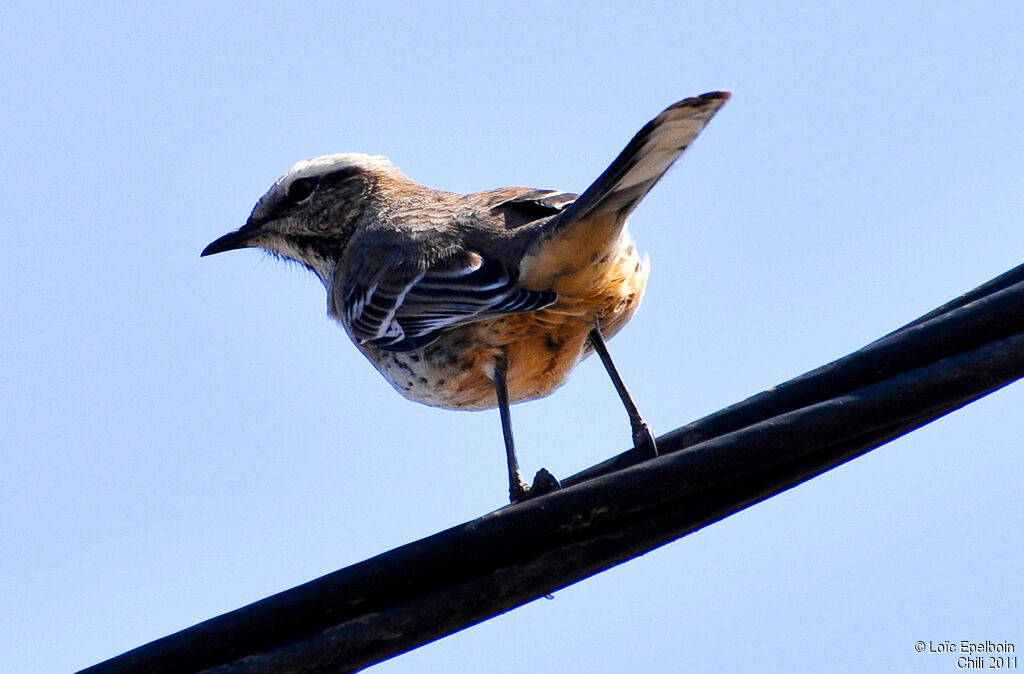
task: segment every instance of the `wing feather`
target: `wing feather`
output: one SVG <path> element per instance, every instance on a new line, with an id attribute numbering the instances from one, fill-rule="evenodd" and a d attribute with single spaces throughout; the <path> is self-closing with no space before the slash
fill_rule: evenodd
<path id="1" fill-rule="evenodd" d="M 463 324 L 498 315 L 536 310 L 552 304 L 557 296 L 551 291 L 531 291 L 520 287 L 514 274 L 496 260 L 474 251 L 464 251 L 427 269 L 410 272 L 408 261 L 401 255 L 393 255 L 367 279 L 351 278 L 344 295 L 342 313 L 344 323 L 355 340 L 361 344 L 370 343 L 386 350 L 401 351 L 422 348 L 436 339 L 442 331 Z"/>

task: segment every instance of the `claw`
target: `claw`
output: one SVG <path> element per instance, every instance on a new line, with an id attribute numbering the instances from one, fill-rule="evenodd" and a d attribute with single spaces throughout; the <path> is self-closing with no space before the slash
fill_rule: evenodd
<path id="1" fill-rule="evenodd" d="M 656 458 L 659 454 L 655 439 L 648 425 L 644 422 L 640 420 L 639 424 L 633 424 L 632 435 L 635 448 L 649 458 Z"/>
<path id="2" fill-rule="evenodd" d="M 532 491 L 519 474 L 517 474 L 515 481 L 510 481 L 510 503 L 518 503 L 523 501 L 530 497 Z"/>
<path id="3" fill-rule="evenodd" d="M 521 478 L 510 489 L 510 499 L 513 504 L 522 502 L 529 499 L 544 495 L 561 488 L 560 482 L 546 469 L 542 468 L 536 474 L 532 486 L 528 487 Z"/>

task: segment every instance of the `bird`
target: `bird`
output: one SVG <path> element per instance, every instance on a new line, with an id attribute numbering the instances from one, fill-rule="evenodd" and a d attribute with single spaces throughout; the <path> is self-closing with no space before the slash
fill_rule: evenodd
<path id="1" fill-rule="evenodd" d="M 530 486 L 522 478 L 515 452 L 509 405 L 547 396 L 563 384 L 583 359 L 596 351 L 627 411 L 635 449 L 657 457 L 657 443 L 613 364 L 606 344 L 637 312 L 649 277 L 649 259 L 641 257 L 626 224 L 627 217 L 732 95 L 727 91 L 714 91 L 675 102 L 642 127 L 607 169 L 582 194 L 512 186 L 463 195 L 425 187 L 406 176 L 385 157 L 358 153 L 329 154 L 296 162 L 258 201 L 243 226 L 209 243 L 200 256 L 251 247 L 303 265 L 319 278 L 327 291 L 327 311 L 384 378 L 404 397 L 426 405 L 455 410 L 499 409 L 512 504 L 559 488 L 558 480 L 542 468 Z"/>

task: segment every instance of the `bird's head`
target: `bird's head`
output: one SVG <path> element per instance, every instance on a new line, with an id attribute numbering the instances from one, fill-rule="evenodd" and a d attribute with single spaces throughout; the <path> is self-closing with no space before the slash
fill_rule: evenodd
<path id="1" fill-rule="evenodd" d="M 349 153 L 326 155 L 298 162 L 273 185 L 258 201 L 244 226 L 213 241 L 202 251 L 201 256 L 248 247 L 262 248 L 272 254 L 299 262 L 317 274 L 326 285 L 338 263 L 347 242 L 371 203 L 372 194 L 380 176 L 399 173 L 386 157 Z"/>

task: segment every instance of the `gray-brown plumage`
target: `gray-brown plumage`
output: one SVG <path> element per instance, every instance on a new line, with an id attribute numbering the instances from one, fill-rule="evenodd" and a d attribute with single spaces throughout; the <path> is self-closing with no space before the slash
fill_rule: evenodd
<path id="1" fill-rule="evenodd" d="M 502 408 L 513 501 L 527 494 L 515 464 L 506 404 L 547 396 L 565 381 L 574 366 L 596 346 L 630 412 L 635 442 L 654 451 L 653 438 L 629 399 L 603 348 L 603 337 L 613 336 L 638 309 L 649 271 L 626 228 L 626 217 L 728 99 L 728 92 L 715 92 L 677 102 L 645 126 L 609 167 L 582 195 L 525 188 L 505 188 L 464 195 L 430 189 L 407 178 L 384 157 L 355 154 L 328 155 L 299 162 L 276 182 L 258 202 L 245 226 L 210 243 L 202 255 L 255 246 L 306 265 L 327 288 L 329 316 L 339 321 L 354 343 L 401 394 L 420 403 L 453 409 Z"/>

